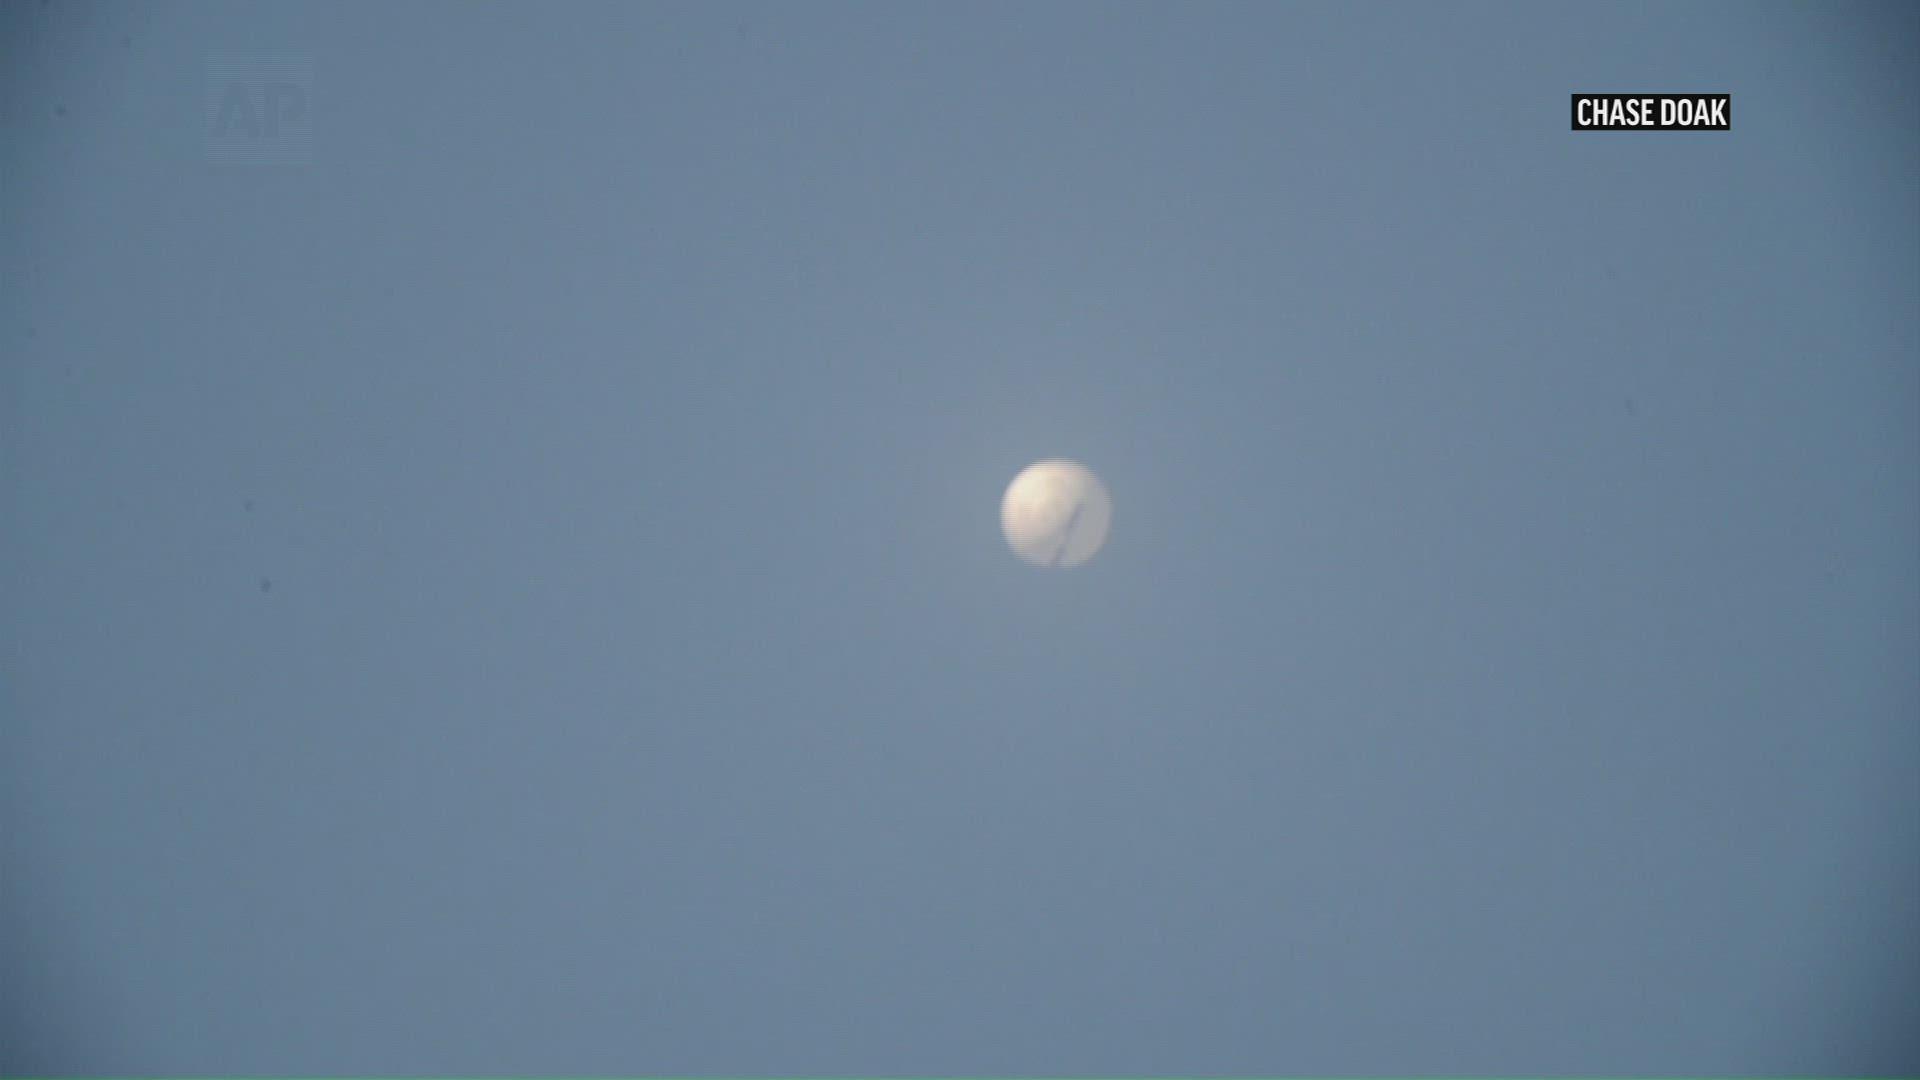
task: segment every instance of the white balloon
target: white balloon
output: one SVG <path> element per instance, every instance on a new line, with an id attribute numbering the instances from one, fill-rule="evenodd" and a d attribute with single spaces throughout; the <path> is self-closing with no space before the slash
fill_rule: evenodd
<path id="1" fill-rule="evenodd" d="M 1104 545 L 1111 521 L 1111 501 L 1105 486 L 1092 471 L 1075 461 L 1052 459 L 1032 464 L 1014 477 L 1003 498 L 1001 513 L 1003 531 L 1012 550 L 1027 562 L 1046 567 L 1074 567 L 1087 561 Z"/>

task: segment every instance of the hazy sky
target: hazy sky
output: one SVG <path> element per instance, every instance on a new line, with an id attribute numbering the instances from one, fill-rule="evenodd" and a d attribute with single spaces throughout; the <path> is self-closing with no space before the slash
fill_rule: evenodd
<path id="1" fill-rule="evenodd" d="M 10 4 L 0 19 L 0 1073 L 1871 1073 L 1920 1072 L 1920 6 L 1360 4 Z M 1091 464 L 1115 500 L 1106 550 L 1071 572 L 1025 566 L 998 535 L 999 494 L 1022 465 L 1057 455 Z M 1570 133 L 1575 90 L 1731 92 L 1731 133 Z M 297 73 L 256 158 L 234 161 L 210 103 L 266 70 Z"/>

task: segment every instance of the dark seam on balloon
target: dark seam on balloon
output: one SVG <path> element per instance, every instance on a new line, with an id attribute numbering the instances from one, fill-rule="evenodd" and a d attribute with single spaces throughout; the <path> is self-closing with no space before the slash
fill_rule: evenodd
<path id="1" fill-rule="evenodd" d="M 1077 524 L 1086 503 L 1082 500 L 1077 502 L 1073 511 L 1062 530 L 1062 539 L 1055 553 L 1050 565 L 1059 566 L 1070 541 L 1072 533 Z"/>

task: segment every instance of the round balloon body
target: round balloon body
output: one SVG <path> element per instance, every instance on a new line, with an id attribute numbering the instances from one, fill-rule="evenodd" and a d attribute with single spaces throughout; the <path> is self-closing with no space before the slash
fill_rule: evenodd
<path id="1" fill-rule="evenodd" d="M 1088 561 L 1105 543 L 1111 520 L 1111 500 L 1101 480 L 1087 467 L 1069 460 L 1053 459 L 1032 464 L 1016 476 L 1004 494 L 1001 511 L 1002 529 L 1012 550 L 1027 562 L 1044 567 L 1073 567 Z"/>

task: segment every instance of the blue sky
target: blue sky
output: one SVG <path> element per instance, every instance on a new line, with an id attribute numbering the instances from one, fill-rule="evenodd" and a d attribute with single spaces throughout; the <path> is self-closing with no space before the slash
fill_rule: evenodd
<path id="1" fill-rule="evenodd" d="M 1854 5 L 18 4 L 0 12 L 0 814 L 0 1071 L 15 1074 L 963 1074 L 1902 1073 L 1920 1069 L 1920 786 L 1920 216 L 1914 7 Z M 998 536 L 998 497 L 1021 466 L 1058 455 L 1089 463 L 1113 492 L 1114 532 L 1094 562 L 1063 573 L 1023 565 Z M 209 151 L 208 85 L 233 57 L 307 61 L 310 144 L 295 164 L 238 166 Z M 1571 134 L 1566 95 L 1579 90 L 1731 92 L 1731 133 Z"/>

